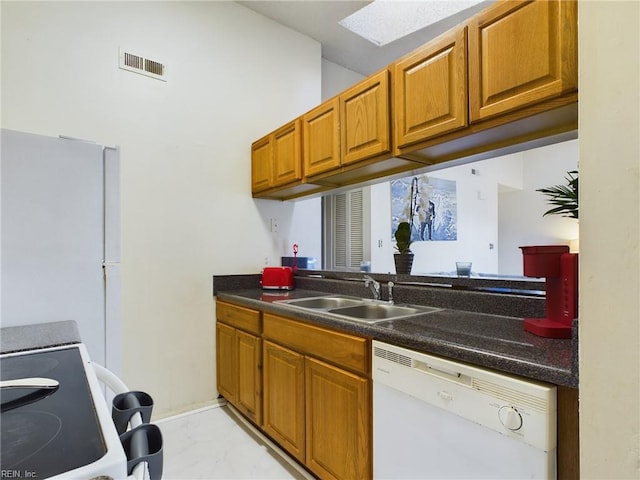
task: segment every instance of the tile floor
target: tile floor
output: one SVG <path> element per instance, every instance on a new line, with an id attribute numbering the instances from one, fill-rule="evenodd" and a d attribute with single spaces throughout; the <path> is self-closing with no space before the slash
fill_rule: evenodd
<path id="1" fill-rule="evenodd" d="M 224 479 L 290 479 L 301 480 L 313 478 L 305 472 L 298 471 L 271 449 L 264 440 L 260 438 L 233 415 L 226 406 L 217 406 L 191 413 L 157 421 L 163 435 L 164 449 L 164 459 L 163 480 Z"/>

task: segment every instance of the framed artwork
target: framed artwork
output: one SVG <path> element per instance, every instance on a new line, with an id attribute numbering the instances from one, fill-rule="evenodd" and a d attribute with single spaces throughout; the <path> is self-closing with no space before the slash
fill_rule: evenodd
<path id="1" fill-rule="evenodd" d="M 416 242 L 421 241 L 457 241 L 457 205 L 456 182 L 452 180 L 439 179 L 424 174 L 391 181 L 391 191 L 392 239 L 399 223 L 403 221 L 409 222 L 412 227 L 411 239 Z"/>

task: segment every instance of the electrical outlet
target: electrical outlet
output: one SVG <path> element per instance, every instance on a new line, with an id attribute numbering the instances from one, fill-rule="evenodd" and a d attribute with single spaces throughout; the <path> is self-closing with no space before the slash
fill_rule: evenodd
<path id="1" fill-rule="evenodd" d="M 275 218 L 271 218 L 270 221 L 270 231 L 273 233 L 278 233 L 279 226 L 278 224 L 278 220 Z"/>

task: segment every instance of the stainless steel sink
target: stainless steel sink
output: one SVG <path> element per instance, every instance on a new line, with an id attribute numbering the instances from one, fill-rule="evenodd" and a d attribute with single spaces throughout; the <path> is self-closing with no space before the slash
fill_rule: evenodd
<path id="1" fill-rule="evenodd" d="M 339 296 L 331 296 L 329 297 L 316 297 L 290 300 L 286 300 L 282 302 L 292 306 L 311 309 L 320 309 L 325 310 L 335 308 L 352 306 L 361 304 L 363 301 L 362 299 Z"/>
<path id="2" fill-rule="evenodd" d="M 335 295 L 331 296 L 314 297 L 301 299 L 283 300 L 276 302 L 285 305 L 305 310 L 320 311 L 330 315 L 371 324 L 384 321 L 401 319 L 409 317 L 431 313 L 442 309 L 419 305 L 397 305 L 375 300 L 353 297 Z"/>
<path id="3" fill-rule="evenodd" d="M 365 303 L 359 305 L 333 309 L 329 311 L 335 314 L 354 318 L 359 320 L 363 320 L 372 323 L 377 321 L 402 318 L 422 314 L 430 313 L 439 309 L 433 307 L 413 306 L 399 305 L 376 303 Z"/>

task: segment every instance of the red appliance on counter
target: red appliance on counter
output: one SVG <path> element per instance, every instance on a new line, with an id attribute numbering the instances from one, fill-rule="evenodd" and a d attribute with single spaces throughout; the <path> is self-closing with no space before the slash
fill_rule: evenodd
<path id="1" fill-rule="evenodd" d="M 546 318 L 525 318 L 524 323 L 524 330 L 542 337 L 555 338 L 571 338 L 572 332 L 572 323 L 578 314 L 578 254 L 569 253 L 569 247 L 564 245 L 550 245 L 546 246 L 525 246 L 521 247 L 523 255 L 523 272 L 526 277 L 545 277 L 546 305 Z"/>
<path id="2" fill-rule="evenodd" d="M 263 269 L 261 283 L 263 289 L 268 290 L 291 290 L 295 289 L 294 271 L 291 267 L 286 266 L 282 267 L 266 267 Z"/>

